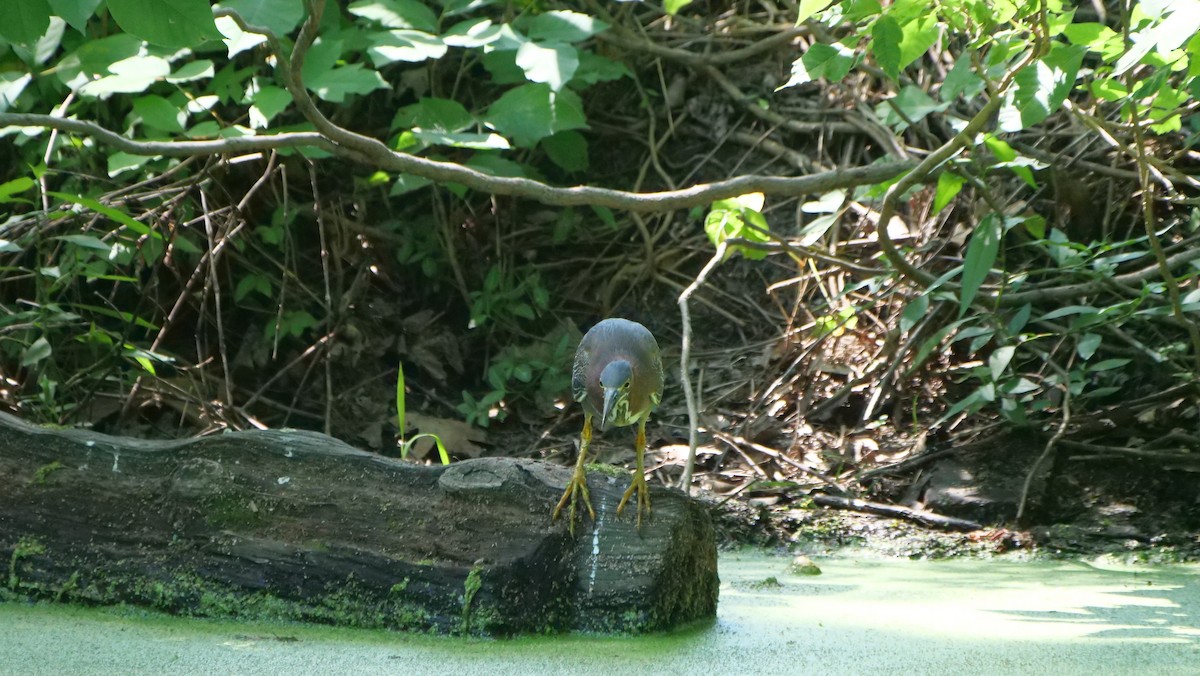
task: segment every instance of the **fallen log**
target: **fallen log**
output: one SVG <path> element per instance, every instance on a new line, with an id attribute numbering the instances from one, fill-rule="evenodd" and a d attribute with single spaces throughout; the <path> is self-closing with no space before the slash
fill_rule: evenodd
<path id="1" fill-rule="evenodd" d="M 530 460 L 485 457 L 444 466 L 419 466 L 361 451 L 321 434 L 291 430 L 253 431 L 165 442 L 107 436 L 82 430 L 40 428 L 0 413 L 0 561 L 9 562 L 7 584 L 0 584 L 0 598 L 36 597 L 94 604 L 135 604 L 180 614 L 258 619 L 280 619 L 446 633 L 501 635 L 566 631 L 635 632 L 663 630 L 715 615 L 718 589 L 714 528 L 703 506 L 677 491 L 652 487 L 653 515 L 637 533 L 629 514 L 615 519 L 615 508 L 628 481 L 627 473 L 588 472 L 597 521 L 582 520 L 570 536 L 563 520 L 551 524 L 550 511 L 569 478 L 569 469 Z"/>

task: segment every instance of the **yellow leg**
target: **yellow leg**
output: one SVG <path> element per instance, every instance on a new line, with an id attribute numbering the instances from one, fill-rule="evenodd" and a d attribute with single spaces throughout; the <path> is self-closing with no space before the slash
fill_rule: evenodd
<path id="1" fill-rule="evenodd" d="M 648 486 L 645 479 L 644 460 L 644 455 L 646 443 L 645 432 L 646 417 L 644 417 L 639 420 L 635 444 L 637 466 L 629 487 L 625 492 L 618 506 L 617 515 L 620 516 L 624 506 L 633 494 L 637 492 L 637 528 L 640 532 L 643 516 L 649 517 L 651 511 Z"/>
<path id="2" fill-rule="evenodd" d="M 569 500 L 570 504 L 568 512 L 568 527 L 573 536 L 577 499 L 582 494 L 583 501 L 592 519 L 595 520 L 595 513 L 590 501 L 590 496 L 586 481 L 585 458 L 591 441 L 592 431 L 592 415 L 585 413 L 584 423 L 578 457 L 573 476 L 569 481 L 565 491 L 554 510 L 552 516 L 552 521 L 556 521 L 559 517 L 561 511 Z"/>

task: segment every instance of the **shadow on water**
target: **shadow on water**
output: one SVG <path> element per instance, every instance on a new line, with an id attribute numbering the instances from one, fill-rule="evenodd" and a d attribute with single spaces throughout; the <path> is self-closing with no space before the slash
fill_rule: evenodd
<path id="1" fill-rule="evenodd" d="M 1200 606 L 1196 605 L 1195 585 L 1200 584 L 1200 571 L 1184 568 L 1165 572 L 1160 569 L 1136 570 L 1118 570 L 1098 568 L 1085 564 L 1079 564 L 1082 580 L 1075 593 L 1084 597 L 1078 607 L 1020 611 L 1008 610 L 1004 614 L 1018 621 L 1070 624 L 1086 628 L 1088 638 L 1188 643 L 1200 646 Z M 1069 572 L 1055 578 L 1061 583 L 1070 583 L 1071 576 Z M 1097 576 L 1106 583 L 1097 585 Z"/>

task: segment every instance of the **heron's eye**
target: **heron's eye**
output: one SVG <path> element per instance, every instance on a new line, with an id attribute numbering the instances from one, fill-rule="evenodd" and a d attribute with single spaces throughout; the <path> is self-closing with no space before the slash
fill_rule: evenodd
<path id="1" fill-rule="evenodd" d="M 624 390 L 628 390 L 630 386 L 630 381 L 625 381 L 627 382 L 623 383 L 622 388 Z"/>

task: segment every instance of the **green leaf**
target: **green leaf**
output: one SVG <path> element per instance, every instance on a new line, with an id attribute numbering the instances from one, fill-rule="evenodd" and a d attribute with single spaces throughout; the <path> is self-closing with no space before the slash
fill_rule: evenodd
<path id="1" fill-rule="evenodd" d="M 1127 358 L 1117 358 L 1115 359 L 1109 359 L 1101 361 L 1093 365 L 1087 366 L 1087 371 L 1092 372 L 1098 372 L 1111 370 L 1123 367 L 1131 362 L 1131 360 Z"/>
<path id="2" fill-rule="evenodd" d="M 183 124 L 186 119 L 186 113 L 184 109 L 162 97 L 157 95 L 146 95 L 133 100 L 133 110 L 135 115 L 141 118 L 144 125 L 153 129 L 168 132 L 182 132 L 184 128 Z"/>
<path id="3" fill-rule="evenodd" d="M 193 47 L 210 40 L 221 40 L 222 36 L 216 27 L 210 5 L 206 0 L 108 0 L 107 5 L 111 16 L 124 31 L 150 43 L 173 49 Z"/>
<path id="4" fill-rule="evenodd" d="M 405 194 L 433 184 L 431 180 L 426 178 L 408 174 L 402 174 L 397 177 L 393 186 L 389 193 L 390 196 L 396 196 Z"/>
<path id="5" fill-rule="evenodd" d="M 103 0 L 48 0 L 54 14 L 62 18 L 73 28 L 81 33 L 85 33 L 87 21 L 91 18 Z"/>
<path id="6" fill-rule="evenodd" d="M 902 332 L 908 332 L 925 317 L 929 307 L 930 301 L 928 294 L 921 294 L 907 303 L 901 315 L 899 327 Z"/>
<path id="7" fill-rule="evenodd" d="M 18 98 L 32 80 L 32 76 L 27 73 L 23 73 L 15 71 L 0 73 L 0 112 L 5 112 L 15 104 Z"/>
<path id="8" fill-rule="evenodd" d="M 588 86 L 602 82 L 614 81 L 624 77 L 632 77 L 631 71 L 623 64 L 591 51 L 578 52 L 579 66 L 571 83 L 576 90 L 581 90 Z"/>
<path id="9" fill-rule="evenodd" d="M 998 253 L 1001 236 L 1001 219 L 994 214 L 989 214 L 979 224 L 974 231 L 968 244 L 963 266 L 960 302 L 960 317 L 968 310 L 980 286 L 989 273 Z"/>
<path id="10" fill-rule="evenodd" d="M 232 58 L 242 52 L 248 51 L 267 42 L 267 37 L 261 34 L 244 31 L 231 17 L 216 17 L 215 24 L 218 30 L 222 34 L 228 57 Z"/>
<path id="11" fill-rule="evenodd" d="M 504 28 L 512 29 L 506 25 L 495 25 L 491 19 L 481 18 L 476 18 L 459 22 L 440 36 L 447 46 L 474 49 L 502 40 L 505 36 Z"/>
<path id="12" fill-rule="evenodd" d="M 20 177 L 10 181 L 0 184 L 0 203 L 4 203 L 14 201 L 11 196 L 31 189 L 37 185 L 33 178 L 26 177 Z"/>
<path id="13" fill-rule="evenodd" d="M 1117 62 L 1114 67 L 1113 75 L 1120 76 L 1137 64 L 1142 62 L 1153 51 L 1158 55 L 1165 55 L 1182 46 L 1200 29 L 1200 13 L 1192 2 L 1139 2 L 1138 9 L 1172 10 L 1159 21 L 1152 23 L 1149 28 L 1145 28 L 1134 33 L 1130 36 L 1132 43 L 1129 49 Z"/>
<path id="14" fill-rule="evenodd" d="M 589 164 L 587 140 L 578 131 L 570 130 L 557 133 L 542 140 L 540 144 L 552 161 L 564 170 L 574 173 L 586 170 Z"/>
<path id="15" fill-rule="evenodd" d="M 737 238 L 749 241 L 764 242 L 769 241 L 769 226 L 761 212 L 766 199 L 762 193 L 751 193 L 714 202 L 705 219 L 704 228 L 706 234 L 715 247 L 728 239 Z M 736 245 L 727 251 L 726 258 L 738 251 L 748 260 L 759 260 L 768 255 L 766 251 Z"/>
<path id="16" fill-rule="evenodd" d="M 272 85 L 258 87 L 256 82 L 256 89 L 246 97 L 245 102 L 251 104 L 250 113 L 251 129 L 263 129 L 268 127 L 271 120 L 286 109 L 292 102 L 292 95 L 285 89 Z"/>
<path id="17" fill-rule="evenodd" d="M 428 145 L 435 145 L 480 150 L 503 150 L 512 148 L 506 138 L 494 133 L 444 132 L 433 130 L 418 129 L 412 129 L 412 136 Z"/>
<path id="18" fill-rule="evenodd" d="M 165 80 L 171 83 L 183 83 L 212 78 L 215 72 L 213 62 L 209 60 L 198 60 L 186 63 L 172 72 Z"/>
<path id="19" fill-rule="evenodd" d="M 803 228 L 799 234 L 800 238 L 798 243 L 802 246 L 811 246 L 817 243 L 828 231 L 828 230 L 840 220 L 840 214 L 825 214 L 815 219 Z"/>
<path id="20" fill-rule="evenodd" d="M 1059 109 L 1067 96 L 1074 88 L 1075 82 L 1086 48 L 1080 45 L 1068 46 L 1056 42 L 1050 52 L 1043 58 L 1020 70 L 1015 77 L 1016 86 L 999 115 L 1001 131 L 1014 132 L 1037 125 Z"/>
<path id="21" fill-rule="evenodd" d="M 273 289 L 271 281 L 266 276 L 257 274 L 250 274 L 242 278 L 235 290 L 235 301 L 241 301 L 247 296 L 252 293 L 258 293 L 268 298 L 272 298 L 273 294 Z"/>
<path id="22" fill-rule="evenodd" d="M 1017 311 L 1008 324 L 1007 331 L 1010 336 L 1015 336 L 1021 332 L 1027 324 L 1032 312 L 1032 304 L 1026 303 Z"/>
<path id="23" fill-rule="evenodd" d="M 135 220 L 127 214 L 119 210 L 102 204 L 94 199 L 67 193 L 51 191 L 48 194 L 66 202 L 80 205 L 105 216 L 121 224 L 138 235 L 147 236 L 162 241 L 162 234 Z M 199 253 L 198 249 L 183 237 L 177 237 L 174 243 L 179 249 L 188 253 Z"/>
<path id="24" fill-rule="evenodd" d="M 823 11 L 832 4 L 832 0 L 802 0 L 799 4 L 796 25 L 799 25 L 817 13 Z"/>
<path id="25" fill-rule="evenodd" d="M 579 64 L 578 53 L 574 47 L 563 43 L 547 43 L 527 42 L 517 50 L 515 62 L 522 70 L 529 81 L 548 84 L 554 92 L 560 91 L 573 76 Z"/>
<path id="26" fill-rule="evenodd" d="M 953 417 L 964 411 L 970 413 L 974 413 L 981 409 L 987 401 L 994 399 L 994 387 L 990 388 L 985 386 L 976 390 L 966 397 L 953 405 L 932 427 L 936 427 Z M 987 395 L 990 389 L 991 396 Z"/>
<path id="27" fill-rule="evenodd" d="M 967 179 L 949 171 L 943 171 L 939 176 L 937 184 L 933 210 L 934 214 L 938 213 L 958 195 Z"/>
<path id="28" fill-rule="evenodd" d="M 79 234 L 56 236 L 54 239 L 69 242 L 77 246 L 102 252 L 107 253 L 112 249 L 111 245 L 94 236 Z"/>
<path id="29" fill-rule="evenodd" d="M 1006 345 L 996 348 L 989 357 L 988 363 L 988 367 L 993 381 L 998 381 L 1007 369 L 1015 353 L 1016 346 Z"/>
<path id="30" fill-rule="evenodd" d="M 130 34 L 119 34 L 113 36 L 85 42 L 73 53 L 74 59 L 65 58 L 62 65 L 70 72 L 76 73 L 81 72 L 90 76 L 110 74 L 109 66 L 119 61 L 140 55 L 143 42 Z M 74 68 L 70 67 L 68 61 L 78 61 Z"/>
<path id="31" fill-rule="evenodd" d="M 550 42 L 555 41 L 570 43 L 582 41 L 608 29 L 610 25 L 589 15 L 571 11 L 555 10 L 535 15 L 527 24 L 522 26 L 530 39 Z"/>
<path id="32" fill-rule="evenodd" d="M 110 177 L 114 177 L 125 172 L 139 169 L 152 161 L 160 158 L 160 156 L 152 156 L 136 155 L 121 151 L 117 151 L 110 154 L 107 159 L 106 166 L 107 172 Z"/>
<path id="33" fill-rule="evenodd" d="M 297 27 L 304 17 L 304 4 L 296 0 L 222 0 L 222 6 L 235 11 L 251 25 L 266 27 L 281 37 L 288 35 Z"/>
<path id="34" fill-rule="evenodd" d="M 675 15 L 683 8 L 691 4 L 693 0 L 664 0 L 664 8 L 668 15 Z"/>
<path id="35" fill-rule="evenodd" d="M 473 127 L 476 123 L 474 116 L 457 101 L 443 98 L 423 97 L 417 103 L 400 108 L 396 113 L 391 124 L 391 130 L 417 128 L 447 132 L 457 132 Z"/>
<path id="36" fill-rule="evenodd" d="M 367 53 L 376 67 L 382 67 L 397 62 L 416 63 L 432 59 L 440 59 L 447 51 L 447 47 L 437 36 L 416 30 L 398 29 L 389 31 L 373 33 L 369 36 L 372 46 L 367 49 Z"/>
<path id="37" fill-rule="evenodd" d="M 856 58 L 853 51 L 838 43 L 832 44 L 814 43 L 801 57 L 793 61 L 790 78 L 780 89 L 802 84 L 822 77 L 834 82 L 842 80 L 854 65 Z"/>
<path id="38" fill-rule="evenodd" d="M 154 56 L 133 56 L 108 65 L 108 71 L 113 74 L 84 84 L 78 89 L 81 95 L 105 99 L 115 93 L 136 93 L 144 91 L 157 81 L 169 75 L 171 66 L 167 60 Z"/>
<path id="39" fill-rule="evenodd" d="M 546 84 L 537 83 L 524 85 L 508 91 L 488 108 L 486 122 L 503 135 L 512 139 L 521 147 L 532 147 L 541 139 L 561 131 L 587 127 L 579 95 L 569 90 L 555 92 Z"/>
<path id="40" fill-rule="evenodd" d="M 8 0 L 4 5 L 3 18 L 0 22 L 0 37 L 10 42 L 18 44 L 31 45 L 37 42 L 48 29 L 50 25 L 51 8 L 47 0 Z"/>
<path id="41" fill-rule="evenodd" d="M 437 15 L 423 3 L 416 0 L 359 0 L 349 5 L 348 11 L 353 15 L 378 22 L 387 28 L 412 29 L 432 33 L 437 32 Z"/>
<path id="42" fill-rule="evenodd" d="M 22 355 L 20 361 L 21 366 L 26 367 L 34 365 L 46 359 L 52 354 L 53 350 L 47 339 L 42 335 L 26 348 L 22 351 Z"/>
<path id="43" fill-rule="evenodd" d="M 473 157 L 465 163 L 467 166 L 494 176 L 509 177 L 527 177 L 526 171 L 520 164 L 491 153 L 480 153 Z M 492 269 L 498 272 L 497 268 Z"/>
<path id="44" fill-rule="evenodd" d="M 390 89 L 389 85 L 383 79 L 377 71 L 365 69 L 362 63 L 356 63 L 323 72 L 305 82 L 307 88 L 323 100 L 335 103 L 343 103 L 347 95 L 366 94 L 377 89 Z"/>
<path id="45" fill-rule="evenodd" d="M 1101 23 L 1087 22 L 1071 23 L 1065 27 L 1063 33 L 1072 44 L 1083 45 L 1088 47 L 1094 51 L 1100 51 L 1101 47 L 1110 40 L 1120 37 L 1115 31 Z"/>
<path id="46" fill-rule="evenodd" d="M 871 44 L 871 51 L 879 65 L 889 77 L 894 81 L 898 80 L 900 68 L 901 52 L 900 45 L 904 36 L 900 26 L 894 18 L 888 15 L 883 15 L 876 20 L 871 30 L 872 39 Z"/>
<path id="47" fill-rule="evenodd" d="M 1042 316 L 1038 321 L 1046 321 L 1072 315 L 1091 315 L 1100 313 L 1097 308 L 1089 306 L 1071 305 L 1051 311 Z"/>
<path id="48" fill-rule="evenodd" d="M 1044 239 L 1046 231 L 1046 221 L 1043 216 L 1030 216 L 1024 219 L 1023 225 L 1026 231 L 1032 236 L 1037 239 Z"/>
<path id="49" fill-rule="evenodd" d="M 1086 361 L 1090 359 L 1095 353 L 1102 341 L 1102 337 L 1098 334 L 1090 333 L 1086 333 L 1079 338 L 1076 350 L 1080 358 Z"/>
<path id="50" fill-rule="evenodd" d="M 404 372 L 402 363 L 398 363 L 397 383 L 395 393 L 395 406 L 397 417 L 397 422 L 400 439 L 403 441 L 406 431 L 406 392 Z M 402 459 L 408 451 L 408 446 L 406 443 L 402 450 Z"/>
<path id="51" fill-rule="evenodd" d="M 969 52 L 960 56 L 951 70 L 947 75 L 938 93 L 941 100 L 945 102 L 953 101 L 960 94 L 969 101 L 983 91 L 985 85 L 982 79 L 974 71 Z"/>
<path id="52" fill-rule="evenodd" d="M 880 119 L 898 132 L 902 131 L 931 113 L 940 112 L 948 107 L 949 103 L 938 103 L 916 85 L 909 85 L 902 88 L 896 96 L 877 105 L 876 112 Z"/>
<path id="53" fill-rule="evenodd" d="M 899 70 L 902 70 L 925 54 L 941 35 L 937 12 L 929 12 L 904 24 L 902 28 L 903 37 L 900 44 Z"/>

